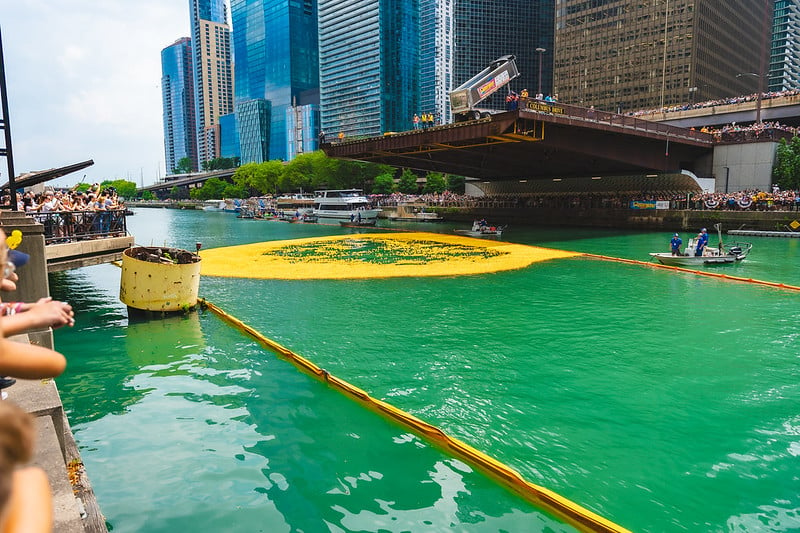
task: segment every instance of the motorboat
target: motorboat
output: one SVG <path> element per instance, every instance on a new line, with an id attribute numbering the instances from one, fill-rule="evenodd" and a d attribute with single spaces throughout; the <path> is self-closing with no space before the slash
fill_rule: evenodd
<path id="1" fill-rule="evenodd" d="M 219 199 L 210 199 L 203 202 L 202 210 L 207 211 L 223 211 L 225 208 L 225 200 Z"/>
<path id="2" fill-rule="evenodd" d="M 426 205 L 422 203 L 403 203 L 398 205 L 397 210 L 394 214 L 390 214 L 387 218 L 392 221 L 413 222 L 433 222 L 444 220 L 437 212 L 426 211 Z"/>
<path id="3" fill-rule="evenodd" d="M 719 240 L 717 247 L 706 245 L 701 255 L 695 255 L 699 238 L 690 238 L 683 255 L 674 255 L 670 252 L 648 254 L 662 264 L 673 266 L 693 266 L 736 263 L 745 259 L 752 248 L 752 244 L 744 242 L 734 242 L 727 244 L 723 244 L 720 224 L 713 225 L 718 232 Z"/>
<path id="4" fill-rule="evenodd" d="M 482 220 L 474 222 L 471 229 L 467 230 L 460 229 L 454 230 L 454 232 L 463 235 L 474 237 L 501 237 L 506 226 L 492 226 Z"/>
<path id="5" fill-rule="evenodd" d="M 339 221 L 352 222 L 358 219 L 362 221 L 372 221 L 373 225 L 381 209 L 373 207 L 361 189 L 344 189 L 342 190 L 323 190 L 315 192 L 313 213 L 320 222 L 331 221 Z"/>
<path id="6" fill-rule="evenodd" d="M 314 208 L 314 200 L 311 195 L 301 194 L 284 195 L 279 197 L 276 202 L 276 209 L 281 219 L 284 220 L 298 222 L 306 215 L 312 215 Z"/>

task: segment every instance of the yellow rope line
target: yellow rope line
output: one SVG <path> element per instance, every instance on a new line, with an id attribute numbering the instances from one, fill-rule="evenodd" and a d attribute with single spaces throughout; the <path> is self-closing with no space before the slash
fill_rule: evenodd
<path id="1" fill-rule="evenodd" d="M 253 338 L 265 347 L 290 361 L 296 366 L 319 380 L 344 393 L 361 404 L 401 424 L 436 445 L 450 452 L 498 480 L 528 501 L 559 517 L 582 531 L 624 533 L 628 530 L 545 488 L 526 481 L 517 471 L 461 441 L 446 434 L 440 429 L 388 403 L 371 397 L 368 393 L 344 380 L 337 378 L 307 359 L 295 353 L 263 335 L 251 327 L 204 299 L 200 299 L 201 306 L 212 311 L 224 321 Z"/>
<path id="2" fill-rule="evenodd" d="M 704 271 L 644 261 L 606 256 L 588 253 L 583 253 L 584 256 L 597 259 L 633 264 L 654 268 L 658 268 L 687 273 L 703 276 L 754 284 L 761 285 L 787 290 L 796 291 L 800 291 L 800 287 L 786 284 L 733 276 L 722 273 Z"/>

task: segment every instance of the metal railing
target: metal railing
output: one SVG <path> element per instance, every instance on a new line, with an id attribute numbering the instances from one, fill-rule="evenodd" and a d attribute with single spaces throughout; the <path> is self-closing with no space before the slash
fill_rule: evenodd
<path id="1" fill-rule="evenodd" d="M 38 212 L 29 212 L 25 214 L 44 226 L 45 244 L 63 243 L 119 236 L 123 236 L 127 234 L 126 218 L 127 212 L 124 208 L 118 210 L 96 211 L 58 211 L 42 213 Z"/>

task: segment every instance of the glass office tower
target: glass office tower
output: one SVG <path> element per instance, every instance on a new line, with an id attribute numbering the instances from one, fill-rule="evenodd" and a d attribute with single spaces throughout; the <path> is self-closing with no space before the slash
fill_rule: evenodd
<path id="1" fill-rule="evenodd" d="M 508 89 L 518 92 L 526 88 L 532 97 L 541 85 L 543 94 L 550 94 L 552 90 L 553 37 L 555 0 L 508 0 L 501 2 L 490 0 L 457 0 L 454 7 L 455 35 L 454 66 L 454 88 L 460 85 L 484 69 L 494 60 L 501 56 L 511 54 L 515 55 L 520 77 L 509 84 Z M 507 92 L 504 88 L 480 106 L 489 108 L 503 109 Z M 583 1 L 587 5 L 595 3 Z M 545 51 L 537 52 L 537 48 Z"/>
<path id="2" fill-rule="evenodd" d="M 454 0 L 420 0 L 420 112 L 433 114 L 437 124 L 451 122 L 449 92 L 453 87 L 454 17 L 453 19 Z"/>
<path id="3" fill-rule="evenodd" d="M 192 63 L 191 39 L 185 36 L 161 51 L 162 76 L 161 80 L 166 173 L 173 174 L 178 162 L 184 158 L 189 158 L 193 170 L 197 170 L 197 144 Z"/>
<path id="4" fill-rule="evenodd" d="M 633 2 L 626 0 L 606 0 L 600 3 L 583 0 L 559 0 L 556 18 L 556 49 L 555 80 L 561 101 L 613 111 L 652 109 L 756 92 L 759 86 L 765 87 L 770 28 L 773 10 L 772 0 L 656 0 Z"/>
<path id="5" fill-rule="evenodd" d="M 319 73 L 316 0 L 231 0 L 235 64 L 235 96 L 237 112 L 241 104 L 253 100 L 266 100 L 269 105 L 245 106 L 250 114 L 246 120 L 238 116 L 243 163 L 256 153 L 248 152 L 250 156 L 245 156 L 245 146 L 252 146 L 256 135 L 266 134 L 266 138 L 260 140 L 269 147 L 265 159 L 287 159 L 290 134 L 287 128 L 287 109 L 294 103 L 300 106 L 318 104 Z M 263 113 L 269 110 L 268 131 L 264 132 Z M 259 120 L 254 119 L 253 112 L 256 108 L 261 115 Z M 316 137 L 317 132 L 310 132 L 311 137 Z M 257 128 L 250 131 L 242 128 Z"/>
<path id="6" fill-rule="evenodd" d="M 800 0 L 775 0 L 769 74 L 769 91 L 795 90 L 800 89 Z"/>
<path id="7" fill-rule="evenodd" d="M 413 115 L 420 112 L 419 40 L 420 36 L 418 0 L 319 0 L 319 48 L 320 96 L 322 128 L 330 140 L 342 132 L 346 136 L 379 135 L 387 131 L 401 131 L 411 129 Z"/>

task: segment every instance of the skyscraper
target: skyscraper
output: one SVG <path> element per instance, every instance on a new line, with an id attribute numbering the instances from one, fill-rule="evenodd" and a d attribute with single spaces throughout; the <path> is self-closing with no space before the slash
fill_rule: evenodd
<path id="1" fill-rule="evenodd" d="M 163 119 L 166 172 L 171 175 L 181 159 L 189 158 L 192 170 L 197 170 L 197 145 L 191 43 L 191 39 L 185 36 L 161 51 L 162 77 L 161 81 L 162 89 Z"/>
<path id="2" fill-rule="evenodd" d="M 316 0 L 231 0 L 231 7 L 234 36 L 235 76 L 237 118 L 242 150 L 242 162 L 261 161 L 268 159 L 287 159 L 289 142 L 294 133 L 287 130 L 287 110 L 295 103 L 299 106 L 315 106 L 319 104 L 319 74 Z M 268 146 L 268 153 L 258 156 L 256 146 Z M 264 102 L 260 104 L 243 104 L 259 100 Z M 239 116 L 240 110 L 248 114 L 246 118 Z M 311 132 L 310 136 L 316 139 L 316 132 Z M 247 146 L 253 149 L 245 154 Z M 256 138 L 263 135 L 267 138 Z"/>
<path id="3" fill-rule="evenodd" d="M 585 0 L 559 0 L 556 16 L 556 34 L 555 87 L 561 101 L 613 111 L 655 108 L 756 92 L 759 86 L 763 87 L 767 70 L 769 25 L 772 15 L 772 0 L 654 0 L 635 2 L 628 0 L 606 0 L 602 2 L 589 2 Z"/>
<path id="4" fill-rule="evenodd" d="M 233 88 L 231 70 L 230 30 L 228 25 L 224 0 L 190 0 L 192 36 L 192 53 L 195 80 L 194 81 L 198 145 L 198 160 L 200 164 L 206 161 L 219 157 L 219 142 L 217 138 L 217 127 L 219 117 L 233 112 Z"/>
<path id="5" fill-rule="evenodd" d="M 454 73 L 453 88 L 465 82 L 488 66 L 492 61 L 502 56 L 511 54 L 515 55 L 520 77 L 510 83 L 509 88 L 518 91 L 527 88 L 531 95 L 536 93 L 540 84 L 543 93 L 548 94 L 552 89 L 552 72 L 554 9 L 555 0 L 508 0 L 501 2 L 490 0 L 457 0 L 454 6 L 455 34 Z M 486 102 L 486 107 L 503 108 L 506 91 L 500 91 Z"/>
<path id="6" fill-rule="evenodd" d="M 347 136 L 362 135 L 379 135 L 384 132 L 410 129 L 413 115 L 420 112 L 419 61 L 419 4 L 416 0 L 319 0 L 319 49 L 320 95 L 322 128 L 331 139 L 341 132 Z"/>
<path id="7" fill-rule="evenodd" d="M 800 0 L 775 0 L 771 52 L 770 57 L 769 80 L 768 90 L 777 91 L 793 89 L 800 89 Z"/>
<path id="8" fill-rule="evenodd" d="M 420 90 L 419 112 L 433 114 L 437 122 L 450 122 L 449 92 L 453 87 L 454 20 L 453 13 L 455 0 L 419 0 L 420 4 L 420 72 L 419 76 Z"/>

